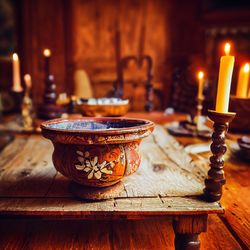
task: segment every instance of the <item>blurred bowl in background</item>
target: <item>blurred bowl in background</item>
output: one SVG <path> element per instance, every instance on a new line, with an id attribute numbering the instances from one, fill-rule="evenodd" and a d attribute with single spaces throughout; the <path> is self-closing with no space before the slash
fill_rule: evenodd
<path id="1" fill-rule="evenodd" d="M 94 99 L 96 98 L 91 98 L 89 99 L 82 99 L 78 100 L 75 106 L 75 110 L 85 116 L 91 116 L 116 117 L 123 116 L 128 112 L 129 108 L 129 100 L 127 99 L 111 98 L 100 98 Z"/>

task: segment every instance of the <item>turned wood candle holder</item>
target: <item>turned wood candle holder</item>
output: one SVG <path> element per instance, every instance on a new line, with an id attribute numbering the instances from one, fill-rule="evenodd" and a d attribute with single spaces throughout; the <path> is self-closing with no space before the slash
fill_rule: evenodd
<path id="1" fill-rule="evenodd" d="M 213 127 L 214 131 L 212 135 L 212 139 L 211 150 L 213 155 L 210 158 L 210 169 L 208 172 L 208 176 L 205 182 L 205 187 L 204 192 L 206 200 L 211 201 L 219 201 L 222 195 L 222 187 L 225 183 L 226 179 L 225 179 L 223 167 L 224 165 L 224 161 L 223 157 L 226 152 L 227 148 L 225 141 L 225 136 L 227 132 L 229 124 L 234 118 L 236 114 L 231 112 L 225 113 L 219 113 L 212 110 L 208 110 L 208 116 L 214 123 Z"/>
<path id="2" fill-rule="evenodd" d="M 56 90 L 56 86 L 54 82 L 54 77 L 53 75 L 49 75 L 46 77 L 45 84 L 45 90 L 43 98 L 43 103 L 39 106 L 37 115 L 38 115 L 39 118 L 44 119 L 49 119 L 60 118 L 64 111 L 62 107 L 61 106 L 56 104 L 56 97 L 57 99 Z"/>
<path id="3" fill-rule="evenodd" d="M 211 132 L 208 128 L 207 130 L 202 129 L 203 125 L 201 120 L 202 116 L 202 108 L 203 108 L 202 104 L 204 99 L 202 98 L 197 98 L 196 115 L 192 122 L 190 121 L 181 121 L 178 126 L 169 127 L 168 130 L 169 133 L 175 136 L 182 136 L 193 137 L 197 137 L 201 139 L 208 140 L 211 138 Z"/>
<path id="4" fill-rule="evenodd" d="M 11 92 L 11 96 L 12 96 L 14 102 L 14 106 L 13 111 L 17 113 L 20 113 L 21 111 L 22 102 L 24 94 L 24 91 L 17 92 L 12 90 Z"/>

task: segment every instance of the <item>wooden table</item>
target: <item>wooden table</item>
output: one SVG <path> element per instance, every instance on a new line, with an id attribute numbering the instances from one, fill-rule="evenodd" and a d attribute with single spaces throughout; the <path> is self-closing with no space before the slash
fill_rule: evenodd
<path id="1" fill-rule="evenodd" d="M 207 219 L 208 214 L 221 214 L 219 218 L 212 216 L 212 223 L 211 228 L 216 231 L 213 236 L 217 240 L 220 236 L 227 237 L 227 242 L 222 243 L 220 248 L 232 245 L 236 249 L 249 246 L 249 221 L 248 217 L 250 201 L 247 199 L 235 194 L 240 187 L 233 182 L 232 186 L 237 189 L 232 191 L 227 185 L 225 194 L 223 200 L 230 212 L 223 215 L 223 210 L 218 202 L 208 203 L 195 196 L 189 197 L 182 196 L 172 197 L 161 195 L 142 197 L 120 197 L 104 201 L 94 202 L 79 201 L 72 198 L 67 188 L 68 180 L 57 174 L 55 170 L 48 163 L 52 154 L 47 153 L 47 147 L 41 147 L 38 142 L 40 141 L 39 135 L 33 136 L 19 135 L 17 140 L 6 148 L 0 156 L 0 173 L 1 183 L 0 187 L 1 193 L 0 206 L 1 222 L 9 231 L 14 217 L 19 219 L 19 223 L 26 226 L 31 224 L 22 218 L 39 219 L 76 219 L 80 220 L 87 219 L 101 220 L 126 219 L 155 219 L 156 222 L 147 222 L 150 226 L 148 233 L 151 238 L 151 229 L 153 238 L 158 239 L 157 232 L 154 227 L 159 222 L 159 218 L 165 222 L 167 218 L 171 219 L 176 236 L 175 245 L 177 249 L 199 249 L 198 233 L 206 231 Z M 100 243 L 97 248 L 103 247 L 107 249 L 113 246 L 124 249 L 128 246 L 122 238 L 124 234 L 119 236 L 114 231 L 113 224 L 102 223 L 101 227 L 94 222 L 87 224 L 93 232 L 98 228 L 100 235 L 100 229 L 106 236 L 105 225 L 112 228 L 108 240 L 100 240 L 105 246 Z M 173 238 L 162 234 L 163 243 L 161 245 L 153 240 L 146 239 L 150 244 L 146 245 L 141 242 L 138 246 L 129 244 L 129 248 L 158 249 L 164 246 L 168 248 L 173 245 L 168 240 Z M 230 161 L 227 166 L 237 172 L 237 167 L 241 170 L 236 178 L 249 174 L 246 164 L 242 163 L 238 166 Z M 19 234 L 13 234 L 13 238 L 3 230 L 4 239 L 0 240 L 0 245 L 8 246 L 15 236 L 20 240 Z M 157 116 L 160 114 L 153 114 L 158 117 L 158 122 L 175 119 L 175 115 L 171 117 Z M 198 139 L 180 138 L 183 144 L 189 144 L 197 141 Z M 214 242 L 201 241 L 206 246 L 217 246 Z M 79 227 L 79 221 L 74 224 L 69 223 L 76 231 Z M 128 222 L 118 223 L 118 228 L 123 225 L 129 229 Z M 60 234 L 65 235 L 59 227 L 60 222 L 55 222 Z M 43 164 L 43 171 L 39 171 L 36 164 Z M 248 194 L 246 188 L 240 188 L 244 195 Z M 234 216 L 235 210 L 237 214 L 244 213 L 241 218 Z M 232 195 L 237 197 L 232 204 Z M 37 224 L 35 221 L 32 225 L 37 228 Z M 243 198 L 247 204 L 241 204 Z M 96 239 L 92 234 L 90 238 Z M 132 115 L 137 118 L 137 113 Z M 79 238 L 76 242 L 82 241 Z M 247 182 L 243 183 L 247 187 Z M 112 222 L 117 226 L 117 222 Z M 52 231 L 47 227 L 47 231 Z"/>

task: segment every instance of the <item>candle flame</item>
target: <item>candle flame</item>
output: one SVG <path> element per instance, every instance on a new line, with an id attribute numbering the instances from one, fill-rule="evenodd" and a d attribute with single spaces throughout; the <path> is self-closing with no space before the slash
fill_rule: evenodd
<path id="1" fill-rule="evenodd" d="M 198 79 L 203 79 L 204 75 L 205 74 L 201 71 L 199 71 L 198 75 Z"/>
<path id="2" fill-rule="evenodd" d="M 13 60 L 16 61 L 18 60 L 18 57 L 17 53 L 13 53 Z"/>
<path id="3" fill-rule="evenodd" d="M 44 49 L 43 53 L 45 57 L 50 57 L 51 53 L 52 52 L 48 49 Z"/>
<path id="4" fill-rule="evenodd" d="M 245 73 L 249 72 L 250 68 L 249 62 L 248 64 L 247 62 L 244 66 L 243 70 L 245 71 L 243 72 L 247 72 Z"/>
<path id="5" fill-rule="evenodd" d="M 226 43 L 224 49 L 226 55 L 229 55 L 230 53 L 231 46 L 230 43 Z"/>
<path id="6" fill-rule="evenodd" d="M 26 87 L 30 88 L 31 86 L 31 78 L 30 74 L 25 74 L 24 77 L 24 79 Z"/>

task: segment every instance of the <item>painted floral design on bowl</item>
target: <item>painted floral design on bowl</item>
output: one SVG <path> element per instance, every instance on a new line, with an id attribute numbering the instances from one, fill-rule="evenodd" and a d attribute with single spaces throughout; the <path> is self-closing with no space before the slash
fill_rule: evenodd
<path id="1" fill-rule="evenodd" d="M 59 172 L 80 184 L 88 186 L 101 187 L 109 186 L 115 184 L 124 176 L 130 175 L 138 169 L 140 162 L 139 145 L 142 139 L 150 134 L 155 126 L 152 122 L 145 120 L 141 120 L 118 118 L 83 118 L 75 120 L 68 120 L 58 119 L 45 122 L 41 125 L 43 135 L 52 141 L 54 146 L 54 150 L 52 158 L 55 167 Z"/>

